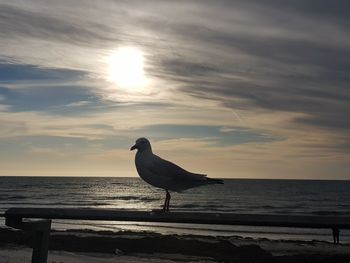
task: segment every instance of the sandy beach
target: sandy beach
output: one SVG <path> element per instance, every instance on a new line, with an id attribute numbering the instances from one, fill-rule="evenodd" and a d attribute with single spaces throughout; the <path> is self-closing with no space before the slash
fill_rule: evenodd
<path id="1" fill-rule="evenodd" d="M 334 245 L 328 242 L 312 241 L 298 241 L 276 240 L 244 238 L 238 236 L 222 237 L 187 235 L 164 235 L 148 232 L 100 232 L 87 230 L 75 231 L 51 231 L 48 262 L 71 262 L 75 263 L 84 262 L 210 262 L 286 262 L 350 262 L 350 244 Z M 11 262 L 30 262 L 32 237 L 26 233 L 5 228 L 0 230 L 0 263 Z"/>

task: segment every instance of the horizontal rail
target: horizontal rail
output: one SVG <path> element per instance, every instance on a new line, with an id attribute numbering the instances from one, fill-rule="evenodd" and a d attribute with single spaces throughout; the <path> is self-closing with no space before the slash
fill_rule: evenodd
<path id="1" fill-rule="evenodd" d="M 284 227 L 317 228 L 331 228 L 333 233 L 334 244 L 339 243 L 339 229 L 350 229 L 350 217 L 330 216 L 314 216 L 292 215 L 273 215 L 251 214 L 215 213 L 191 212 L 176 212 L 146 211 L 115 210 L 109 209 L 96 209 L 42 208 L 11 208 L 5 211 L 6 225 L 8 226 L 26 231 L 35 232 L 35 243 L 33 247 L 32 259 L 32 263 L 47 263 L 49 237 L 52 219 L 100 220 L 118 221 L 149 222 L 185 223 L 202 224 L 233 225 L 267 226 Z M 34 219 L 43 219 L 36 221 L 23 221 L 23 219 Z"/>
<path id="2" fill-rule="evenodd" d="M 103 209 L 51 208 L 10 208 L 5 213 L 5 218 L 27 218 L 50 219 L 64 219 L 87 220 L 120 221 L 147 222 L 189 223 L 200 224 L 235 225 L 264 226 L 285 227 L 312 228 L 327 228 L 350 229 L 350 217 L 338 216 L 316 216 L 294 215 L 274 215 L 252 214 L 218 213 L 188 212 L 183 212 L 139 211 Z"/>

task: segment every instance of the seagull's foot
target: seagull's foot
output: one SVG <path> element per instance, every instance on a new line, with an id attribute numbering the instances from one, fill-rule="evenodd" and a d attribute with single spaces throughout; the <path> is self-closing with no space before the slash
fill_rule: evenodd
<path id="1" fill-rule="evenodd" d="M 158 213 L 162 213 L 167 212 L 163 209 L 152 209 L 152 212 Z"/>
<path id="2" fill-rule="evenodd" d="M 170 212 L 169 209 L 163 209 L 165 208 L 161 209 L 152 209 L 151 211 L 155 213 L 169 213 Z"/>

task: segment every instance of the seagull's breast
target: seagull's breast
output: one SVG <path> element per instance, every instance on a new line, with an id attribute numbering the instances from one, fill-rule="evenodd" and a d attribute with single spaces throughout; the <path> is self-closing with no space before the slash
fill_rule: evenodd
<path id="1" fill-rule="evenodd" d="M 135 165 L 138 173 L 141 178 L 148 183 L 156 187 L 165 189 L 169 189 L 169 179 L 168 177 L 161 174 L 156 174 L 154 171 L 154 156 L 152 152 L 149 152 L 145 151 L 143 152 L 137 152 L 136 156 L 135 157 Z"/>
<path id="2" fill-rule="evenodd" d="M 151 168 L 152 164 L 153 157 L 152 155 L 154 154 L 147 152 L 137 152 L 136 156 L 135 157 L 135 163 L 138 173 L 142 173 Z"/>

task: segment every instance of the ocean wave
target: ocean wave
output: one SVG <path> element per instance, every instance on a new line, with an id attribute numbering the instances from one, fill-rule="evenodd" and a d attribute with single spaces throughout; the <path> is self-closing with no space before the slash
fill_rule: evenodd
<path id="1" fill-rule="evenodd" d="M 110 224 L 94 222 L 94 223 L 79 222 L 75 222 L 66 220 L 65 222 L 54 221 L 54 224 L 58 225 L 73 226 L 88 227 L 109 229 L 111 230 L 118 231 L 132 227 L 137 227 L 140 229 L 152 229 L 153 232 L 156 229 L 178 230 L 199 231 L 207 232 L 209 231 L 213 231 L 217 233 L 222 233 L 235 235 L 258 234 L 263 234 L 272 235 L 270 234 L 284 235 L 289 236 L 287 235 L 303 236 L 307 235 L 320 236 L 329 236 L 330 233 L 327 231 L 322 231 L 311 229 L 304 229 L 302 230 L 294 228 L 287 228 L 289 230 L 282 230 L 286 228 L 277 227 L 254 227 L 253 229 L 249 229 L 252 227 L 233 226 L 230 228 L 219 225 L 206 225 L 200 226 L 193 224 L 182 225 L 176 224 L 165 224 L 163 225 L 158 223 L 156 224 L 131 223 L 127 224 L 123 223 L 117 223 Z M 347 233 L 343 233 L 344 236 L 349 236 Z"/>
<path id="2" fill-rule="evenodd" d="M 6 208 L 7 208 L 19 206 L 24 207 L 29 206 L 38 207 L 49 206 L 53 208 L 66 207 L 66 206 L 73 207 L 90 207 L 103 206 L 107 206 L 111 205 L 111 203 L 105 202 L 74 202 L 66 201 L 57 202 L 57 200 L 50 201 L 44 202 L 36 201 L 38 202 L 31 200 L 33 201 L 23 202 L 24 201 L 19 202 L 13 201 L 14 202 L 8 201 L 4 203 L 0 201 L 0 204 L 5 204 L 1 207 Z"/>
<path id="3" fill-rule="evenodd" d="M 55 203 L 55 205 L 60 206 L 82 206 L 86 207 L 92 206 L 90 207 L 101 206 L 106 206 L 111 204 L 112 203 L 104 202 L 95 202 L 91 201 L 93 202 L 59 202 Z"/>
<path id="4" fill-rule="evenodd" d="M 350 211 L 312 211 L 311 213 L 315 215 L 326 215 L 324 216 L 330 215 L 341 216 L 341 215 L 345 216 L 346 215 L 350 215 Z"/>
<path id="5" fill-rule="evenodd" d="M 6 201 L 11 200 L 23 200 L 27 198 L 28 198 L 28 197 L 20 195 L 18 196 L 0 196 L 0 200 L 1 200 L 5 199 Z"/>
<path id="6" fill-rule="evenodd" d="M 130 201 L 134 201 L 134 200 L 138 201 L 149 202 L 157 201 L 160 199 L 158 198 L 149 197 L 131 196 L 109 196 L 107 197 L 100 197 L 101 200 L 105 200 L 103 199 L 110 200 L 117 200 Z"/>

